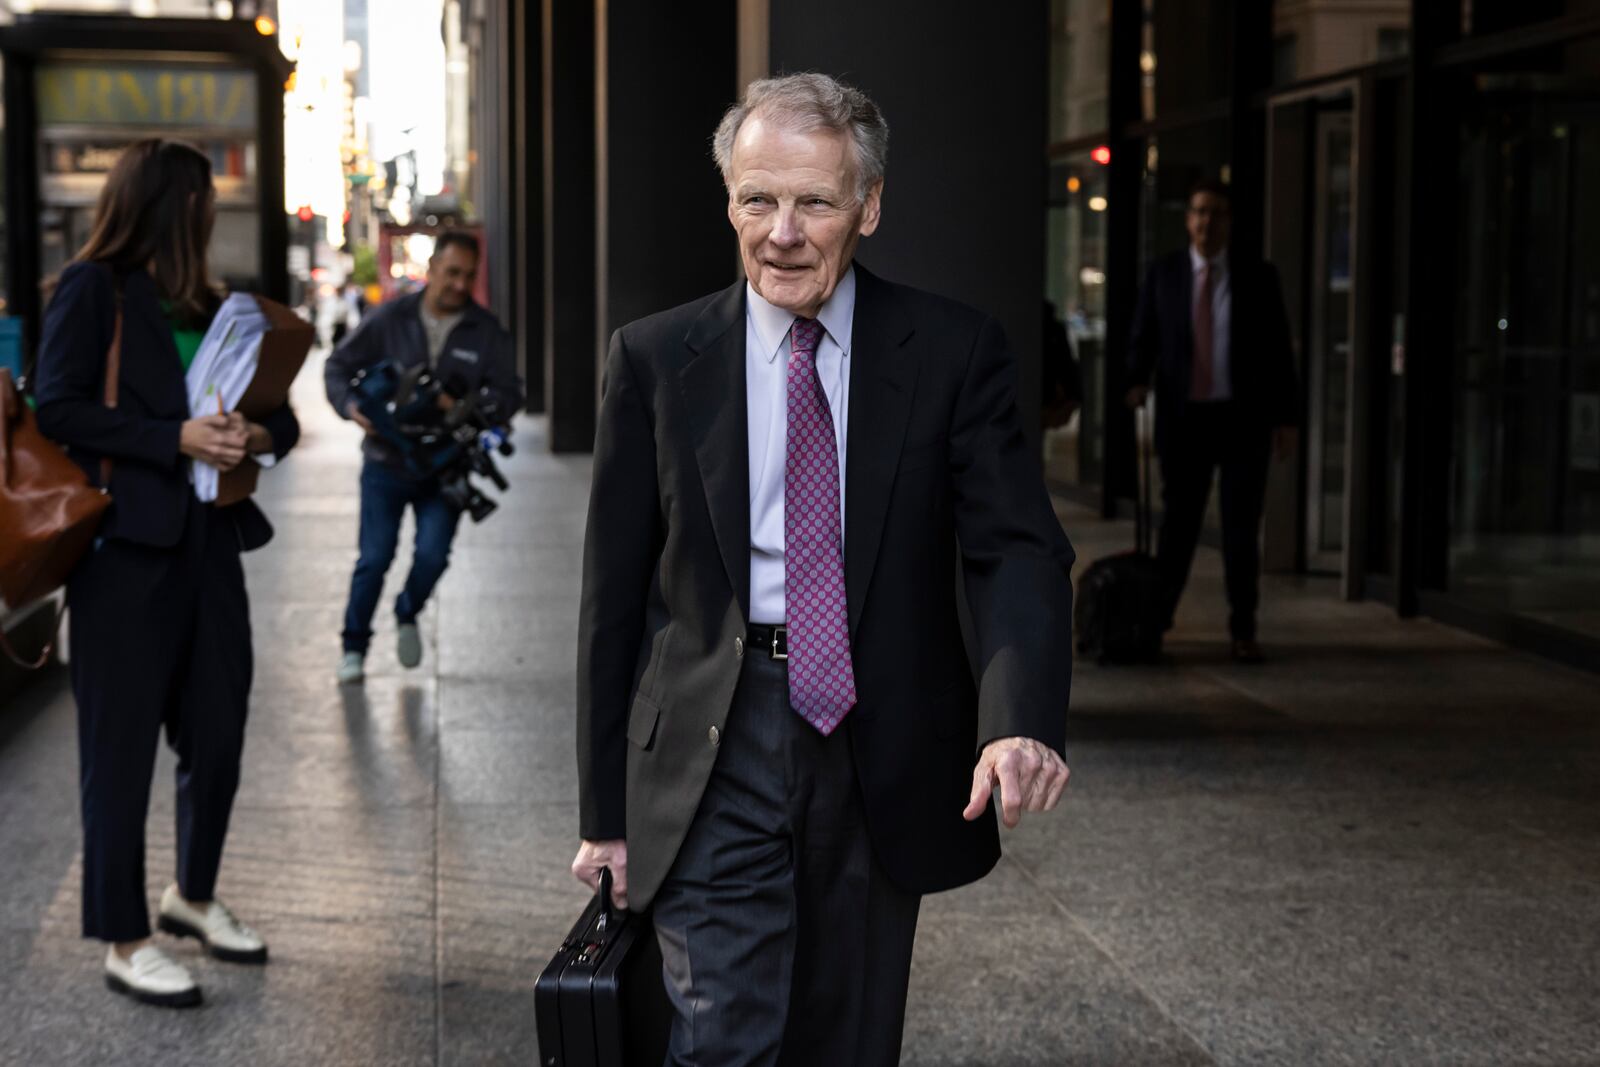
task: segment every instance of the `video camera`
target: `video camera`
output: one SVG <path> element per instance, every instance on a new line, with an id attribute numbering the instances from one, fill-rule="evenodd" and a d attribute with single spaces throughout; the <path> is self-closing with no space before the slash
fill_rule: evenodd
<path id="1" fill-rule="evenodd" d="M 475 522 L 481 522 L 499 506 L 472 483 L 469 476 L 475 474 L 489 479 L 502 493 L 510 487 L 491 457 L 494 451 L 509 458 L 515 450 L 508 439 L 509 412 L 502 412 L 494 396 L 485 388 L 474 394 L 458 393 L 433 374 L 426 365 L 402 366 L 390 361 L 359 372 L 351 383 L 360 413 L 372 423 L 375 432 L 401 457 L 408 472 L 419 478 L 438 478 L 445 501 L 458 510 L 467 511 Z M 439 402 L 442 395 L 450 395 L 455 403 L 446 411 Z"/>

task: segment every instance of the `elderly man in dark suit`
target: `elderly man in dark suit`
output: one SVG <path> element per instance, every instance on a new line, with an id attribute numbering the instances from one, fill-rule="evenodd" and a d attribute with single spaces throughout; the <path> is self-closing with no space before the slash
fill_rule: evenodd
<path id="1" fill-rule="evenodd" d="M 1233 658 L 1247 664 L 1261 661 L 1256 629 L 1259 575 L 1259 538 L 1270 451 L 1287 458 L 1295 448 L 1299 405 L 1290 330 L 1276 269 L 1231 251 L 1231 195 L 1226 185 L 1210 180 L 1199 183 L 1190 196 L 1186 218 L 1190 247 L 1159 259 L 1152 267 L 1140 295 L 1128 356 L 1131 387 L 1126 402 L 1135 409 L 1144 403 L 1154 373 L 1157 399 L 1156 445 L 1162 476 L 1164 509 L 1157 558 L 1169 591 L 1168 625 L 1186 583 L 1217 468 L 1221 470 L 1221 519 Z"/>
<path id="2" fill-rule="evenodd" d="M 1015 409 L 1013 364 L 995 321 L 962 305 L 880 279 L 853 261 L 858 241 L 878 225 L 888 128 L 869 98 L 821 74 L 757 81 L 724 119 L 714 139 L 747 281 L 620 329 L 611 341 L 596 447 L 581 601 L 578 724 L 582 839 L 573 872 L 593 886 L 608 865 L 630 907 L 652 907 L 675 1015 L 670 1063 L 892 1065 L 898 1058 L 919 896 L 980 879 L 1000 856 L 992 790 L 1006 822 L 1056 806 L 1069 776 L 1062 756 L 1069 687 L 1070 551 Z M 963 580 L 976 636 L 976 680 L 957 618 L 957 579 Z"/>

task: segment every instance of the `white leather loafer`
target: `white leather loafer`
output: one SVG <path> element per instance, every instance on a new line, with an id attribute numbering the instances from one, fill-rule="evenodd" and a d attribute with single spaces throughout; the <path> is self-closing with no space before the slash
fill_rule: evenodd
<path id="1" fill-rule="evenodd" d="M 267 961 L 267 947 L 257 933 L 239 921 L 224 904 L 213 900 L 204 909 L 196 908 L 184 901 L 174 885 L 168 887 L 162 896 L 158 926 L 163 932 L 180 937 L 198 938 L 212 957 L 229 962 L 259 964 Z"/>
<path id="2" fill-rule="evenodd" d="M 197 1006 L 203 1001 L 201 991 L 186 968 L 176 962 L 155 946 L 144 946 L 125 960 L 116 951 L 115 946 L 108 946 L 105 968 L 107 986 L 114 991 L 146 1004 L 177 1008 Z"/>

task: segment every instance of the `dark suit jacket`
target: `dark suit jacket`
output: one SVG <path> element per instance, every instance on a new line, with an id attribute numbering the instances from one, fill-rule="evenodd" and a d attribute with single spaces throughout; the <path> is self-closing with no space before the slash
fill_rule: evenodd
<path id="1" fill-rule="evenodd" d="M 977 752 L 993 738 L 1025 735 L 1062 750 L 1071 671 L 1071 549 L 1048 500 L 1037 455 L 1023 435 L 1014 402 L 1015 369 L 996 322 L 959 304 L 878 279 L 857 264 L 846 474 L 845 574 L 858 704 L 846 720 L 875 852 L 892 880 L 914 893 L 943 890 L 980 878 L 999 859 L 998 833 L 993 815 L 964 822 Z M 742 665 L 735 644 L 747 630 L 750 576 L 745 287 L 742 281 L 720 293 L 625 326 L 612 337 L 601 406 L 585 552 L 579 640 L 578 742 L 582 837 L 628 840 L 630 902 L 647 907 L 667 873 L 697 808 L 717 753 L 707 734 L 724 727 Z M 961 578 L 975 625 L 978 686 L 969 667 L 956 609 Z"/>
<path id="2" fill-rule="evenodd" d="M 523 406 L 523 385 L 517 374 L 514 340 L 488 310 L 470 302 L 446 341 L 435 370 L 440 379 L 458 395 L 476 394 L 481 387 L 490 390 L 507 420 Z M 384 304 L 366 318 L 355 333 L 331 354 L 325 364 L 325 388 L 330 402 L 341 417 L 349 419 L 347 408 L 351 397 L 350 383 L 358 371 L 391 361 L 406 367 L 429 363 L 429 349 L 420 314 L 421 292 Z M 368 435 L 363 440 L 363 454 L 369 459 L 403 469 L 403 462 L 380 436 Z"/>
<path id="3" fill-rule="evenodd" d="M 117 408 L 106 408 L 103 395 L 106 360 L 115 326 L 116 291 L 109 266 L 77 262 L 63 272 L 45 315 L 35 379 L 40 430 L 64 447 L 98 485 L 102 456 L 112 458 L 111 505 L 99 535 L 163 549 L 177 544 L 182 535 L 191 491 L 188 459 L 179 452 L 180 425 L 190 417 L 184 371 L 154 280 L 142 269 L 123 278 L 123 333 Z M 256 504 L 249 499 L 223 509 L 238 525 L 241 548 L 249 550 L 267 543 L 273 530 Z M 262 423 L 272 436 L 274 453 L 281 458 L 298 440 L 300 426 L 287 404 Z"/>
<path id="4" fill-rule="evenodd" d="M 1256 421 L 1264 431 L 1270 427 L 1298 424 L 1300 405 L 1290 330 L 1277 272 L 1270 263 L 1229 256 L 1231 296 L 1230 385 L 1238 417 Z M 1188 402 L 1193 365 L 1193 272 L 1188 247 L 1154 262 L 1140 291 L 1128 357 L 1131 384 L 1149 383 L 1154 373 L 1157 402 L 1157 445 L 1163 448 L 1173 423 Z"/>

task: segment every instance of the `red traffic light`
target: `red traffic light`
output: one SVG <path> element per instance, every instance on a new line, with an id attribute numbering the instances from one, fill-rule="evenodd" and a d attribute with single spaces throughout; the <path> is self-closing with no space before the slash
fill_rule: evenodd
<path id="1" fill-rule="evenodd" d="M 1109 165 L 1111 158 L 1111 151 L 1109 147 L 1102 145 L 1093 149 L 1091 153 L 1091 158 L 1097 163 L 1101 165 Z"/>
<path id="2" fill-rule="evenodd" d="M 314 218 L 314 210 L 308 205 L 302 205 L 297 212 L 297 216 L 300 221 L 310 223 Z"/>

